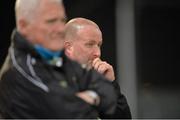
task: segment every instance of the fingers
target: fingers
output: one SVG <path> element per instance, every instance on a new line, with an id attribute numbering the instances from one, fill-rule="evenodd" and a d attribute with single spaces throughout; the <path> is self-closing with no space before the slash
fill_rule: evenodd
<path id="1" fill-rule="evenodd" d="M 76 96 L 80 97 L 82 99 L 88 103 L 92 105 L 99 105 L 100 101 L 100 99 L 99 95 L 95 92 L 91 90 L 88 90 L 84 91 L 76 93 Z"/>
<path id="2" fill-rule="evenodd" d="M 98 58 L 97 58 L 95 59 L 94 60 L 92 64 L 93 68 L 98 71 L 98 69 L 100 66 L 103 67 L 101 65 L 104 63 Z"/>
<path id="3" fill-rule="evenodd" d="M 98 58 L 97 58 L 93 61 L 92 65 L 94 69 L 102 74 L 106 72 L 110 67 L 110 65 L 106 62 L 102 61 Z"/>
<path id="4" fill-rule="evenodd" d="M 105 62 L 100 62 L 95 65 L 95 70 L 96 70 L 102 74 L 104 74 L 108 69 L 109 71 L 109 64 L 108 64 Z"/>
<path id="5" fill-rule="evenodd" d="M 102 74 L 105 74 L 108 69 L 108 66 L 107 65 L 103 65 L 107 63 L 103 63 L 99 65 L 97 69 L 98 72 Z"/>
<path id="6" fill-rule="evenodd" d="M 97 67 L 96 63 L 97 64 L 101 62 L 100 58 L 95 58 L 92 63 L 92 65 L 95 69 L 95 64 Z"/>
<path id="7" fill-rule="evenodd" d="M 97 71 L 102 74 L 108 79 L 112 81 L 115 79 L 114 71 L 112 66 L 106 62 L 101 60 L 100 58 L 98 58 L 94 59 L 94 61 L 92 63 L 92 67 Z"/>
<path id="8" fill-rule="evenodd" d="M 93 98 L 92 98 L 85 92 L 80 92 L 76 94 L 76 95 L 88 103 L 92 105 L 93 105 L 94 101 Z"/>

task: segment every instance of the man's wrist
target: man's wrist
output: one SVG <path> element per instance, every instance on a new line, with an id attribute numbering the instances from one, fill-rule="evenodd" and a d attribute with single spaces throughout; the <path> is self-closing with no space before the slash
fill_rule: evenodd
<path id="1" fill-rule="evenodd" d="M 98 106 L 100 102 L 100 98 L 98 94 L 95 92 L 91 90 L 89 90 L 85 92 L 93 99 L 93 105 L 94 105 Z"/>

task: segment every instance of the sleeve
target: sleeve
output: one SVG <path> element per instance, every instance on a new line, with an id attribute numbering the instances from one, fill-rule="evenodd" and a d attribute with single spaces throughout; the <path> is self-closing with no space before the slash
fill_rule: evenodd
<path id="1" fill-rule="evenodd" d="M 81 87 L 82 90 L 86 89 L 88 90 L 92 90 L 94 91 L 99 95 L 100 99 L 100 103 L 97 107 L 98 111 L 100 111 L 105 114 L 109 115 L 113 113 L 114 113 L 114 111 L 116 107 L 117 100 L 117 96 L 114 88 L 111 82 L 108 80 L 103 76 L 94 70 L 90 70 L 90 71 L 84 74 L 83 77 L 83 81 L 82 79 L 81 83 L 85 82 L 84 83 L 83 85 L 81 84 L 83 87 Z M 84 89 L 82 88 L 85 87 Z"/>
<path id="2" fill-rule="evenodd" d="M 114 113 L 115 114 L 109 115 L 107 115 L 102 113 L 100 114 L 100 118 L 111 118 L 116 119 L 114 118 L 118 119 L 116 118 L 121 119 L 130 119 L 132 118 L 129 106 L 125 97 L 121 92 L 120 89 L 120 87 L 116 80 L 112 82 L 113 85 L 115 89 L 117 96 L 118 96 L 117 101 L 116 109 Z"/>
<path id="3" fill-rule="evenodd" d="M 76 96 L 74 91 L 70 88 L 65 88 L 61 87 L 56 83 L 49 83 L 52 84 L 48 86 L 50 90 L 49 92 L 46 92 L 36 86 L 27 80 L 26 78 L 16 71 L 6 72 L 3 76 L 0 82 L 0 112 L 3 118 L 31 118 L 29 119 L 38 118 L 69 118 L 67 119 L 74 118 L 97 118 L 98 114 L 96 109 L 92 106 L 87 103 Z"/>

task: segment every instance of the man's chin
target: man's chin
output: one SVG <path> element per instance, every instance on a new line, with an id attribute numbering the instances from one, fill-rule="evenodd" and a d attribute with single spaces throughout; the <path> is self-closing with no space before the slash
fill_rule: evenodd
<path id="1" fill-rule="evenodd" d="M 63 46 L 52 45 L 48 47 L 50 48 L 49 49 L 52 51 L 56 51 L 54 52 L 59 51 L 63 50 Z"/>

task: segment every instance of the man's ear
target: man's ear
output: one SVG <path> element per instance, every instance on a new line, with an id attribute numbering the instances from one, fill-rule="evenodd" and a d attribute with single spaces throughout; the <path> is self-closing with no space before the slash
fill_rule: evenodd
<path id="1" fill-rule="evenodd" d="M 18 28 L 21 32 L 22 34 L 26 34 L 28 31 L 28 22 L 23 19 L 20 19 L 18 22 Z"/>
<path id="2" fill-rule="evenodd" d="M 67 56 L 68 54 L 68 56 L 71 55 L 72 51 L 73 51 L 72 42 L 66 41 L 64 43 L 65 52 Z"/>

